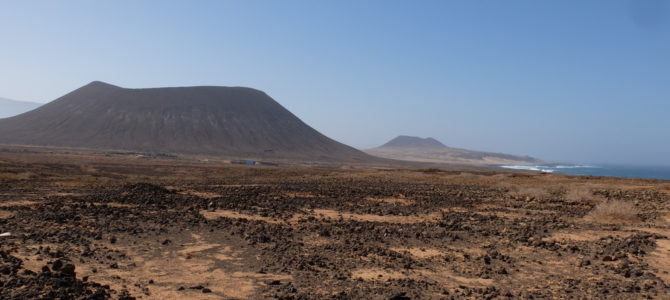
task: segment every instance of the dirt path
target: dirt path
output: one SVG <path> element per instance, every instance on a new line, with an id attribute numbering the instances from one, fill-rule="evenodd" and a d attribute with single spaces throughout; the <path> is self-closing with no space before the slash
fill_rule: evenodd
<path id="1" fill-rule="evenodd" d="M 664 280 L 667 285 L 670 285 L 670 212 L 665 211 L 660 218 L 660 225 L 656 232 L 666 237 L 665 239 L 660 239 L 656 241 L 656 248 L 648 257 L 648 263 L 654 270 L 654 274 Z"/>

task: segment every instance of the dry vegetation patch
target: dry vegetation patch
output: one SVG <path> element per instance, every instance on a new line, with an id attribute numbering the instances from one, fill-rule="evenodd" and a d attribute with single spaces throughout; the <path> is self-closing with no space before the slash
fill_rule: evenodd
<path id="1" fill-rule="evenodd" d="M 221 195 L 216 193 L 208 192 L 201 192 L 193 190 L 189 190 L 185 191 L 179 192 L 179 194 L 186 195 L 191 195 L 199 197 L 205 199 L 212 199 L 221 197 Z"/>
<path id="2" fill-rule="evenodd" d="M 135 204 L 122 203 L 112 202 L 111 202 L 110 203 L 106 203 L 106 205 L 110 207 L 123 208 L 134 208 L 139 206 Z"/>
<path id="3" fill-rule="evenodd" d="M 508 194 L 514 197 L 525 197 L 531 199 L 544 199 L 550 196 L 550 194 L 547 189 L 541 187 L 531 186 L 524 186 L 506 185 L 502 186 L 510 190 Z"/>
<path id="4" fill-rule="evenodd" d="M 548 237 L 542 239 L 545 241 L 555 241 L 559 242 L 564 241 L 572 241 L 589 242 L 596 241 L 603 238 L 610 236 L 621 237 L 626 237 L 630 236 L 634 234 L 633 232 L 615 231 L 593 230 L 576 230 L 568 231 L 566 230 L 553 233 Z"/>
<path id="5" fill-rule="evenodd" d="M 8 218 L 14 215 L 14 212 L 10 211 L 0 210 L 0 219 L 7 218 Z"/>
<path id="6" fill-rule="evenodd" d="M 4 207 L 23 206 L 32 206 L 38 204 L 39 204 L 39 202 L 27 200 L 17 200 L 15 201 L 10 201 L 0 202 L 0 207 Z"/>
<path id="7" fill-rule="evenodd" d="M 580 202 L 591 203 L 593 204 L 605 201 L 606 200 L 603 196 L 594 195 L 595 186 L 587 185 L 573 185 L 568 188 L 565 195 L 565 200 L 572 202 Z"/>
<path id="8" fill-rule="evenodd" d="M 283 193 L 284 195 L 285 196 L 289 198 L 317 198 L 317 196 L 311 193 L 297 192 L 286 192 L 288 193 Z"/>
<path id="9" fill-rule="evenodd" d="M 619 200 L 611 200 L 602 202 L 595 206 L 593 210 L 587 214 L 586 218 L 589 220 L 601 223 L 632 223 L 638 221 L 639 219 L 637 210 L 633 204 L 631 203 Z"/>
<path id="10" fill-rule="evenodd" d="M 408 199 L 401 195 L 402 196 L 396 197 L 379 198 L 375 197 L 366 197 L 365 200 L 375 202 L 387 203 L 397 205 L 411 205 L 415 204 L 415 201 L 411 199 Z"/>
<path id="11" fill-rule="evenodd" d="M 410 254 L 414 257 L 420 259 L 425 259 L 442 256 L 444 256 L 447 254 L 445 252 L 439 249 L 414 247 L 415 248 L 403 247 L 390 248 L 391 250 L 398 252 L 406 252 Z"/>
<path id="12" fill-rule="evenodd" d="M 11 180 L 26 180 L 38 178 L 38 175 L 32 172 L 11 173 L 7 173 L 3 172 L 4 173 L 0 173 L 0 179 Z"/>
<path id="13" fill-rule="evenodd" d="M 392 279 L 403 279 L 408 277 L 408 276 L 398 271 L 381 269 L 382 268 L 371 268 L 369 269 L 358 269 L 352 271 L 352 278 L 356 279 L 386 281 Z"/>
<path id="14" fill-rule="evenodd" d="M 424 215 L 410 215 L 406 216 L 392 215 L 385 215 L 385 216 L 369 214 L 359 214 L 342 212 L 334 210 L 322 209 L 314 209 L 315 216 L 318 218 L 333 219 L 352 220 L 362 222 L 377 222 L 384 223 L 407 224 L 412 224 L 428 222 L 433 222 L 441 218 L 441 214 L 437 213 L 433 213 Z"/>
<path id="15" fill-rule="evenodd" d="M 217 210 L 215 211 L 203 210 L 199 212 L 203 215 L 203 217 L 209 220 L 214 220 L 223 217 L 223 218 L 240 219 L 244 219 L 252 221 L 261 221 L 269 223 L 279 223 L 279 220 L 274 219 L 269 217 L 265 217 L 257 215 L 247 214 L 234 211 L 230 210 Z"/>

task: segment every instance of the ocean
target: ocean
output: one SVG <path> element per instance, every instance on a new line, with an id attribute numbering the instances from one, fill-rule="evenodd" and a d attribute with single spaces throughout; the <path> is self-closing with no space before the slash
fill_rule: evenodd
<path id="1" fill-rule="evenodd" d="M 514 165 L 499 166 L 503 168 L 526 170 L 530 170 L 554 173 L 576 175 L 606 176 L 615 177 L 638 178 L 646 178 L 670 180 L 670 166 L 628 166 L 606 165 L 538 165 L 534 166 Z"/>

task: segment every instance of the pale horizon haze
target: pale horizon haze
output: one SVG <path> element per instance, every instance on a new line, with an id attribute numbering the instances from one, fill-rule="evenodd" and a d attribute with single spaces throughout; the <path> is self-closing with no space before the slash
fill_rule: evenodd
<path id="1" fill-rule="evenodd" d="M 433 137 L 449 146 L 476 150 L 527 155 L 556 162 L 670 166 L 670 1 L 574 1 L 150 1 L 0 1 L 0 98 L 46 103 L 95 80 L 129 88 L 208 85 L 251 87 L 265 92 L 312 127 L 334 139 L 360 149 L 376 147 L 399 135 Z"/>

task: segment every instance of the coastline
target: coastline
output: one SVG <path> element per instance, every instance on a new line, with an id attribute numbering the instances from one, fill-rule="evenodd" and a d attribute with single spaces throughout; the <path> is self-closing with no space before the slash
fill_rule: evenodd
<path id="1" fill-rule="evenodd" d="M 570 175 L 597 176 L 611 177 L 628 178 L 656 179 L 661 180 L 670 180 L 670 166 L 633 166 L 606 164 L 546 164 L 542 165 L 499 165 L 495 167 L 507 169 L 536 171 L 540 172 Z"/>

